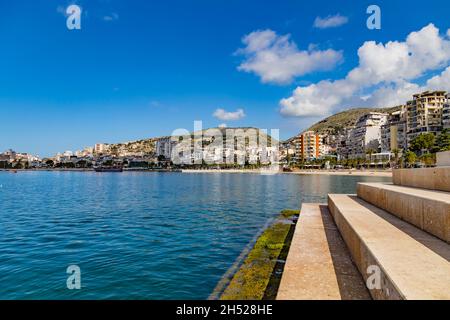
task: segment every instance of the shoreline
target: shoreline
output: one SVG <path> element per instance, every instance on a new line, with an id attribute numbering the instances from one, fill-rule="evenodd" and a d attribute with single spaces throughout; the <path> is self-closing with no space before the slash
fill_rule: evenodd
<path id="1" fill-rule="evenodd" d="M 307 175 L 322 175 L 345 176 L 364 176 L 387 177 L 392 177 L 392 170 L 343 170 L 338 171 L 328 170 L 304 170 L 288 172 L 268 170 L 250 169 L 240 169 L 218 170 L 209 170 L 187 169 L 183 169 L 181 173 L 195 173 L 211 174 L 234 173 L 261 174 L 284 174 Z"/>
<path id="2" fill-rule="evenodd" d="M 318 175 L 341 176 L 355 176 L 378 177 L 392 177 L 392 170 L 341 170 L 337 171 L 331 170 L 303 170 L 288 172 L 274 170 L 254 169 L 224 169 L 226 170 L 194 169 L 168 170 L 160 170 L 133 169 L 131 170 L 125 170 L 120 173 L 135 172 L 164 173 L 204 174 L 256 174 L 269 175 L 282 174 L 305 175 Z M 13 172 L 11 173 L 20 172 L 96 172 L 92 169 L 84 168 L 75 168 L 73 169 L 65 168 L 63 169 L 0 169 L 0 172 Z"/>
<path id="3" fill-rule="evenodd" d="M 244 249 L 233 266 L 225 273 L 208 299 L 209 300 L 275 300 L 286 260 L 300 211 L 286 209 L 281 211 L 277 217 L 270 221 L 256 237 L 251 246 Z"/>

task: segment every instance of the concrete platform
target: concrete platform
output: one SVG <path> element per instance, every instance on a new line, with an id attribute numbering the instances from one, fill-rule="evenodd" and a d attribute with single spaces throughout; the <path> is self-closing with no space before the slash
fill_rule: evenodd
<path id="1" fill-rule="evenodd" d="M 450 192 L 434 191 L 409 187 L 378 183 L 359 183 L 357 187 L 357 193 L 358 197 L 378 207 L 387 211 L 429 233 L 449 243 L 450 243 Z"/>
<path id="2" fill-rule="evenodd" d="M 328 198 L 329 209 L 340 232 L 349 249 L 353 259 L 364 278 L 370 280 L 373 273 L 368 272 L 368 267 L 378 268 L 379 288 L 370 288 L 370 293 L 374 299 L 420 299 L 450 299 L 450 248 L 449 244 L 378 208 L 352 195 L 336 195 L 330 194 Z"/>
<path id="3" fill-rule="evenodd" d="M 393 169 L 393 183 L 396 185 L 407 186 L 411 187 L 420 188 L 450 192 L 450 167 L 442 166 L 444 167 L 426 168 L 402 169 Z"/>
<path id="4" fill-rule="evenodd" d="M 446 166 L 450 166 L 450 151 L 446 151 L 444 152 L 440 152 L 436 153 L 436 165 L 439 167 Z"/>
<path id="5" fill-rule="evenodd" d="M 370 299 L 370 295 L 358 270 L 351 260 L 350 254 L 334 223 L 326 205 L 312 204 L 303 204 L 286 262 L 276 300 L 331 300 Z"/>

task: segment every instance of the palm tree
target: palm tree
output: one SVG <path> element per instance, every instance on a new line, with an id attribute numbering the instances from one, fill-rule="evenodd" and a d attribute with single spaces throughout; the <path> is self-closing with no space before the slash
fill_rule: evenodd
<path id="1" fill-rule="evenodd" d="M 394 162 L 396 166 L 398 163 L 399 156 L 400 150 L 397 148 L 396 148 L 392 150 L 392 152 L 394 155 Z"/>
<path id="2" fill-rule="evenodd" d="M 375 152 L 375 150 L 371 148 L 370 148 L 366 150 L 366 154 L 370 155 L 369 156 L 369 166 L 372 161 L 372 156 Z"/>

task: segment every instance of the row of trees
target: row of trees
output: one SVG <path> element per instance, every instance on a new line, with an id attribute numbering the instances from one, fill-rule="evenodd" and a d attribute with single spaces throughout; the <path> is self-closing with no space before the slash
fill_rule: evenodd
<path id="1" fill-rule="evenodd" d="M 436 160 L 436 152 L 446 151 L 450 150 L 450 129 L 446 129 L 436 136 L 431 133 L 425 133 L 418 136 L 410 142 L 410 147 L 400 156 L 402 152 L 400 149 L 396 149 L 392 150 L 392 159 L 391 163 L 381 163 L 381 167 L 406 167 L 404 166 L 411 167 L 417 165 L 419 163 L 426 166 L 433 166 Z M 326 157 L 309 161 L 302 161 L 298 163 L 290 163 L 289 158 L 287 159 L 290 167 L 306 168 L 312 166 L 319 166 L 323 168 L 327 162 L 332 168 L 339 165 L 348 168 L 357 168 L 370 166 L 374 154 L 378 152 L 378 151 L 372 148 L 366 149 L 366 158 L 359 157 L 359 158 L 339 160 L 335 157 Z"/>
<path id="2" fill-rule="evenodd" d="M 435 164 L 436 158 L 436 153 L 443 151 L 450 151 L 450 129 L 444 129 L 439 135 L 435 135 L 431 133 L 425 133 L 418 136 L 411 141 L 409 149 L 405 152 L 402 159 L 401 158 L 399 163 L 398 160 L 396 162 L 403 166 L 403 163 L 406 163 L 406 166 L 410 167 L 415 165 L 419 162 L 426 166 L 431 166 Z"/>

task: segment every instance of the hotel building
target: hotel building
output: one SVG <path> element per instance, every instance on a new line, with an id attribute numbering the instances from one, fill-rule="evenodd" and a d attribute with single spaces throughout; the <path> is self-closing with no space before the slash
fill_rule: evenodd
<path id="1" fill-rule="evenodd" d="M 307 131 L 296 137 L 294 141 L 295 153 L 295 160 L 297 161 L 318 159 L 321 155 L 322 143 L 320 135 L 312 131 Z"/>
<path id="2" fill-rule="evenodd" d="M 350 134 L 348 146 L 348 158 L 366 158 L 366 150 L 373 149 L 377 153 L 381 148 L 381 127 L 387 123 L 388 113 L 371 112 L 359 118 L 354 128 Z"/>
<path id="3" fill-rule="evenodd" d="M 450 129 L 450 94 L 449 92 L 446 96 L 446 101 L 444 105 L 443 110 L 442 117 L 443 129 Z"/>
<path id="4" fill-rule="evenodd" d="M 437 134 L 442 130 L 443 120 L 443 109 L 446 98 L 446 91 L 426 91 L 419 94 L 413 95 L 413 100 L 407 102 L 407 141 L 408 145 L 417 136 L 424 133 L 430 133 Z"/>
<path id="5" fill-rule="evenodd" d="M 387 152 L 391 152 L 396 149 L 401 151 L 407 149 L 406 126 L 406 105 L 402 105 L 400 110 L 392 113 L 388 116 L 387 123 L 381 127 L 381 152 L 385 153 Z"/>

